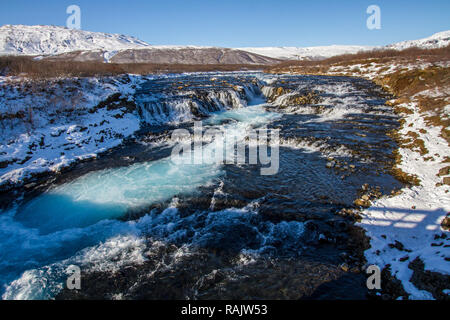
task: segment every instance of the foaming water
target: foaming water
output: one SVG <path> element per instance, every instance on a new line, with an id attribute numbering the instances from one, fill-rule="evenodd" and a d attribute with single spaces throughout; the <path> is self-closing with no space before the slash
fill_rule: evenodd
<path id="1" fill-rule="evenodd" d="M 203 148 L 203 159 L 205 164 L 194 164 L 190 161 L 173 162 L 171 157 L 151 162 L 140 163 L 125 167 L 93 172 L 79 178 L 71 182 L 52 189 L 22 206 L 16 215 L 16 220 L 27 227 L 38 229 L 42 234 L 46 234 L 66 229 L 86 227 L 106 219 L 116 219 L 131 211 L 138 211 L 144 209 L 152 204 L 169 200 L 175 196 L 192 192 L 202 186 L 207 186 L 223 174 L 219 163 L 214 163 L 213 159 L 205 159 L 205 157 L 213 157 L 217 143 L 211 143 Z M 232 120 L 233 122 L 224 126 L 226 135 L 221 139 L 225 140 L 231 136 L 244 138 L 247 131 L 254 126 L 266 123 L 275 117 L 273 113 L 266 112 L 260 104 L 249 108 L 237 109 L 214 115 L 205 123 L 216 124 Z M 187 152 L 181 157 L 191 159 L 191 153 Z M 196 153 L 195 148 L 192 153 Z"/>
<path id="2" fill-rule="evenodd" d="M 34 240 L 41 245 L 34 244 L 21 254 L 25 255 L 43 248 L 54 258 L 40 261 L 43 266 L 32 268 L 30 264 L 25 272 L 5 288 L 2 299 L 52 299 L 63 287 L 64 281 L 68 278 L 67 268 L 71 265 L 77 265 L 85 272 L 115 272 L 126 266 L 135 266 L 145 263 L 158 249 L 175 243 L 180 249 L 175 253 L 170 262 L 164 261 L 156 262 L 155 270 L 171 267 L 197 247 L 225 250 L 241 251 L 248 255 L 255 257 L 266 252 L 284 250 L 301 253 L 305 230 L 303 223 L 293 221 L 289 222 L 272 223 L 262 219 L 251 205 L 242 209 L 230 209 L 214 212 L 199 212 L 187 217 L 181 216 L 177 208 L 172 206 L 158 214 L 151 213 L 134 222 L 107 221 L 82 229 L 75 229 L 46 236 L 34 235 Z M 54 247 L 61 247 L 80 242 L 85 237 L 83 250 L 71 248 L 71 254 L 61 255 Z M 26 244 L 22 242 L 22 250 Z"/>
<path id="3" fill-rule="evenodd" d="M 194 222 L 195 217 L 186 220 L 178 217 L 176 209 L 169 209 L 159 215 L 151 214 L 136 222 L 124 222 L 116 220 L 129 212 L 144 210 L 153 204 L 169 200 L 184 194 L 194 194 L 198 188 L 207 186 L 221 177 L 224 173 L 221 164 L 212 162 L 202 165 L 173 163 L 170 157 L 150 162 L 137 163 L 130 166 L 93 172 L 85 175 L 73 181 L 53 188 L 13 210 L 0 216 L 0 241 L 5 249 L 0 252 L 0 272 L 5 299 L 49 299 L 62 288 L 62 279 L 66 276 L 65 269 L 69 264 L 86 265 L 95 265 L 100 268 L 100 259 L 105 263 L 110 259 L 105 254 L 105 247 L 113 241 L 120 247 L 129 242 L 131 238 L 138 242 L 144 241 L 140 234 L 145 230 L 145 236 L 156 237 L 165 241 L 182 241 L 178 237 L 194 227 L 188 225 Z M 263 105 L 254 105 L 213 114 L 205 123 L 208 126 L 217 126 L 231 136 L 245 137 L 247 131 L 255 126 L 263 125 L 278 117 L 275 113 L 266 112 Z M 195 237 L 182 238 L 188 243 L 206 243 L 206 235 Z M 132 263 L 145 260 L 140 253 L 134 252 L 131 257 L 123 257 L 119 260 L 130 259 Z M 212 143 L 203 147 L 203 151 L 210 155 L 216 144 Z M 88 254 L 80 249 L 92 247 Z M 259 244 L 268 237 L 258 237 Z M 191 157 L 189 152 L 182 157 Z M 18 279 L 5 287 L 13 279 Z M 218 223 L 211 222 L 207 225 L 214 225 Z M 21 277 L 16 278 L 25 270 Z M 261 99 L 253 102 L 260 103 Z"/>
<path id="4" fill-rule="evenodd" d="M 17 279 L 22 284 L 20 289 L 10 288 L 8 292 L 3 295 L 3 299 L 45 299 L 50 298 L 49 293 L 55 285 L 61 285 L 57 278 L 63 276 L 61 266 L 55 271 L 51 265 L 59 265 L 59 261 L 63 261 L 73 256 L 79 251 L 85 248 L 94 246 L 118 235 L 137 237 L 139 232 L 134 223 L 126 223 L 115 220 L 104 220 L 88 227 L 68 229 L 44 235 L 37 229 L 26 227 L 15 219 L 15 210 L 0 214 L 0 240 L 1 244 L 0 259 L 0 269 L 1 289 L 2 295 L 12 280 Z M 50 278 L 46 277 L 50 273 L 54 275 Z M 26 269 L 28 271 L 21 276 Z"/>
<path id="5" fill-rule="evenodd" d="M 271 120 L 281 117 L 275 113 L 266 111 L 263 106 L 264 106 L 264 102 L 260 100 L 255 100 L 254 103 L 256 104 L 246 108 L 238 109 L 234 109 L 224 112 L 214 114 L 209 118 L 204 121 L 205 124 L 210 125 L 219 125 L 223 123 L 231 120 L 236 122 L 240 122 L 247 125 L 251 125 L 264 124 Z M 230 130 L 230 127 L 226 127 L 225 129 Z"/>
<path id="6" fill-rule="evenodd" d="M 30 228 L 37 228 L 44 234 L 71 228 L 85 227 L 102 220 L 119 218 L 131 210 L 140 210 L 151 204 L 168 200 L 178 194 L 182 194 L 194 190 L 200 186 L 208 185 L 213 179 L 221 174 L 220 167 L 211 165 L 176 165 L 169 159 L 164 159 L 149 163 L 136 164 L 129 167 L 93 172 L 70 183 L 57 187 L 34 199 L 21 208 L 16 216 L 17 221 Z"/>

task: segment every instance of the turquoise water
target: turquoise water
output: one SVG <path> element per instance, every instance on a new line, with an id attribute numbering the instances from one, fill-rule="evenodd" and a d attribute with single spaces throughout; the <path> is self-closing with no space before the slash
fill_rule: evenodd
<path id="1" fill-rule="evenodd" d="M 27 227 L 39 229 L 41 235 L 72 228 L 83 228 L 103 220 L 120 218 L 128 212 L 144 209 L 152 204 L 172 199 L 174 196 L 192 192 L 201 186 L 207 186 L 223 173 L 220 163 L 215 163 L 213 158 L 217 143 L 211 143 L 203 147 L 203 164 L 192 164 L 192 160 L 185 163 L 174 163 L 170 157 L 152 162 L 140 163 L 125 167 L 111 169 L 90 173 L 71 182 L 54 188 L 32 200 L 19 209 L 15 219 Z M 223 139 L 232 136 L 245 137 L 246 133 L 255 126 L 263 124 L 276 117 L 274 113 L 266 112 L 261 105 L 232 110 L 214 115 L 204 123 L 208 125 L 219 124 L 225 121 L 232 122 L 218 128 L 225 132 Z M 187 153 L 181 156 L 190 159 L 191 154 Z"/>
<path id="2" fill-rule="evenodd" d="M 97 245 L 113 237 L 140 233 L 138 225 L 131 222 L 124 222 L 116 220 L 131 211 L 142 211 L 153 204 L 170 200 L 177 196 L 185 194 L 194 194 L 199 187 L 208 185 L 223 175 L 222 164 L 212 162 L 207 164 L 198 165 L 174 163 L 170 157 L 155 161 L 135 164 L 125 167 L 103 170 L 89 173 L 71 182 L 55 187 L 26 203 L 20 207 L 0 215 L 0 244 L 3 248 L 0 253 L 0 276 L 2 285 L 6 285 L 26 270 L 33 270 L 71 257 L 82 249 Z M 228 135 L 244 137 L 246 132 L 256 126 L 265 125 L 278 115 L 266 112 L 263 105 L 254 105 L 246 108 L 237 109 L 215 114 L 202 124 L 206 127 L 217 127 Z M 42 292 L 33 283 L 17 284 L 20 288 L 16 290 L 11 285 L 7 298 L 15 297 L 20 291 L 20 297 L 33 299 L 51 297 L 51 285 Z M 215 142 L 203 147 L 203 156 L 210 156 L 216 147 Z M 29 279 L 34 279 L 37 275 L 33 274 Z M 189 152 L 182 157 L 190 157 Z M 21 281 L 28 278 L 22 275 Z"/>

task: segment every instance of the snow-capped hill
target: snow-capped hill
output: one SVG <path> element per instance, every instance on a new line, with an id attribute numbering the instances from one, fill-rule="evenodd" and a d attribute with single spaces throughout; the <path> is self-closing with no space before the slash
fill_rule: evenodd
<path id="1" fill-rule="evenodd" d="M 427 38 L 417 40 L 413 40 L 405 41 L 389 45 L 384 48 L 392 49 L 401 50 L 413 47 L 416 47 L 424 49 L 431 49 L 445 47 L 450 44 L 450 30 L 447 31 L 439 32 Z"/>
<path id="2" fill-rule="evenodd" d="M 269 64 L 275 63 L 274 59 L 281 60 L 319 60 L 345 54 L 350 54 L 377 49 L 393 49 L 400 50 L 412 47 L 416 47 L 428 49 L 443 47 L 450 44 L 450 31 L 445 31 L 435 34 L 428 38 L 417 40 L 405 41 L 381 47 L 353 45 L 338 45 L 307 47 L 262 47 L 230 49 L 213 47 L 187 46 L 152 46 L 134 37 L 122 35 L 69 29 L 64 27 L 54 26 L 39 26 L 5 25 L 0 28 L 0 55 L 27 55 L 45 57 L 56 57 L 74 59 L 78 61 L 96 61 L 125 63 L 141 62 L 164 63 L 236 63 Z"/>
<path id="3" fill-rule="evenodd" d="M 375 47 L 366 46 L 334 45 L 329 46 L 305 47 L 271 47 L 249 48 L 239 48 L 241 50 L 273 58 L 287 60 L 310 60 L 323 59 L 338 55 L 346 54 L 350 54 L 373 49 Z"/>
<path id="4" fill-rule="evenodd" d="M 241 50 L 273 58 L 285 60 L 314 60 L 330 58 L 331 57 L 346 54 L 353 54 L 362 51 L 367 51 L 375 49 L 392 49 L 401 50 L 413 47 L 418 47 L 424 49 L 440 48 L 450 45 L 450 30 L 437 33 L 425 39 L 405 41 L 385 46 L 376 47 L 372 46 L 338 45 L 310 47 L 274 47 L 240 48 Z"/>
<path id="5" fill-rule="evenodd" d="M 142 63 L 165 64 L 183 64 L 198 65 L 225 64 L 230 65 L 234 64 L 257 65 L 271 65 L 279 63 L 281 60 L 255 54 L 240 50 L 215 47 L 174 46 L 150 46 L 141 48 L 111 51 L 97 50 L 69 52 L 58 55 L 39 56 L 34 59 L 56 60 L 86 62 L 100 62 L 122 64 Z"/>
<path id="6" fill-rule="evenodd" d="M 54 26 L 35 26 L 13 25 L 0 26 L 0 54 L 5 55 L 52 55 L 76 51 L 102 50 L 109 51 L 147 47 L 148 44 L 134 37 L 116 34 L 111 34 L 70 29 L 64 27 Z"/>

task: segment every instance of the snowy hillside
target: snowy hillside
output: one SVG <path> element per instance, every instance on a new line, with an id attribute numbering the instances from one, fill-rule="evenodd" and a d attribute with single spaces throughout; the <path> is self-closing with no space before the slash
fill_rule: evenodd
<path id="1" fill-rule="evenodd" d="M 71 30 L 63 27 L 51 26 L 40 26 L 6 25 L 0 28 L 0 55 L 30 55 L 42 58 L 52 58 L 68 60 L 125 63 L 153 63 L 216 64 L 259 64 L 263 65 L 277 63 L 280 61 L 246 52 L 224 48 L 189 46 L 152 46 L 135 38 L 122 35 L 83 31 L 79 30 Z"/>
<path id="2" fill-rule="evenodd" d="M 273 58 L 287 60 L 312 60 L 328 58 L 337 55 L 357 53 L 357 52 L 371 50 L 375 47 L 365 46 L 357 46 L 335 45 L 330 46 L 306 47 L 271 47 L 249 48 L 239 48 L 241 50 Z"/>
<path id="3" fill-rule="evenodd" d="M 447 46 L 450 44 L 450 30 L 447 31 L 439 32 L 427 38 L 416 40 L 405 41 L 393 44 L 386 46 L 386 48 L 400 50 L 406 49 L 412 47 L 417 47 L 427 49 L 439 48 Z"/>
<path id="4" fill-rule="evenodd" d="M 212 50 L 225 50 L 225 48 L 186 46 L 152 46 L 136 38 L 123 35 L 84 31 L 80 30 L 71 30 L 64 27 L 52 26 L 41 26 L 5 25 L 0 28 L 0 55 L 58 55 L 76 51 L 81 51 L 84 56 L 76 58 L 81 61 L 88 60 L 96 60 L 108 62 L 117 54 L 132 49 L 147 49 L 141 52 L 132 52 L 133 55 L 142 55 L 145 51 L 147 56 L 152 52 L 152 56 L 163 53 L 169 56 L 181 55 L 183 59 L 173 58 L 173 63 L 186 63 L 186 57 L 192 57 L 192 54 L 211 55 Z M 428 38 L 418 40 L 406 41 L 382 47 L 351 45 L 339 45 L 308 47 L 275 47 L 239 48 L 231 53 L 240 57 L 230 58 L 233 63 L 244 63 L 248 60 L 254 61 L 260 64 L 270 64 L 274 61 L 262 61 L 264 57 L 286 60 L 316 60 L 323 59 L 338 55 L 355 53 L 375 49 L 404 49 L 415 46 L 423 48 L 433 48 L 442 47 L 450 44 L 450 31 L 444 31 L 433 35 Z M 260 56 L 253 56 L 245 57 L 242 51 Z M 84 57 L 87 55 L 95 55 L 95 57 Z"/>
<path id="5" fill-rule="evenodd" d="M 143 63 L 166 64 L 181 64 L 200 65 L 223 64 L 231 65 L 235 64 L 258 65 L 272 65 L 281 62 L 279 60 L 263 56 L 240 50 L 214 47 L 199 47 L 187 46 L 183 47 L 161 46 L 150 46 L 145 48 L 110 51 L 97 50 L 85 51 L 80 51 L 42 57 L 39 58 L 50 60 L 79 61 L 88 61 L 114 63 L 120 64 L 127 63 Z"/>
<path id="6" fill-rule="evenodd" d="M 270 47 L 248 48 L 240 48 L 243 50 L 272 58 L 292 60 L 307 60 L 322 59 L 344 54 L 350 54 L 375 49 L 392 49 L 401 50 L 413 47 L 428 49 L 444 47 L 450 44 L 450 30 L 437 33 L 425 39 L 405 41 L 385 46 L 384 47 L 360 46 L 333 45 L 329 46 L 307 47 Z"/>
<path id="7" fill-rule="evenodd" d="M 52 26 L 35 26 L 13 25 L 0 26 L 0 54 L 23 55 L 36 55 L 59 54 L 74 51 L 101 50 L 112 51 L 124 49 L 141 48 L 150 45 L 136 38 L 123 35 L 102 33 L 68 29 L 64 27 Z"/>

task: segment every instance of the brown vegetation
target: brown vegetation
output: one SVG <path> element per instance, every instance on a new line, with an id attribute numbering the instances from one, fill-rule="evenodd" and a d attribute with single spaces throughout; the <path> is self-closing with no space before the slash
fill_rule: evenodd
<path id="1" fill-rule="evenodd" d="M 399 98 L 398 103 L 409 102 L 413 100 L 417 103 L 421 112 L 427 112 L 431 115 L 426 116 L 425 120 L 431 125 L 442 127 L 441 136 L 450 143 L 450 131 L 447 129 L 450 125 L 450 120 L 445 115 L 445 106 L 449 104 L 448 96 L 445 97 L 445 92 L 442 92 L 443 97 L 437 97 L 420 94 L 426 90 L 439 90 L 444 91 L 450 89 L 450 68 L 433 66 L 423 69 L 418 69 L 407 71 L 398 71 L 378 78 L 374 81 L 381 85 L 387 90 Z M 403 112 L 407 113 L 404 107 L 396 106 L 398 112 L 401 107 Z M 416 94 L 417 96 L 413 99 Z"/>
<path id="2" fill-rule="evenodd" d="M 272 72 L 289 71 L 290 68 L 303 68 L 307 71 L 318 70 L 327 71 L 329 67 L 333 65 L 338 66 L 346 66 L 356 64 L 368 65 L 373 62 L 380 63 L 390 62 L 394 60 L 414 60 L 419 59 L 425 62 L 431 62 L 450 61 L 450 46 L 436 49 L 429 49 L 411 48 L 400 51 L 396 50 L 380 50 L 378 49 L 370 51 L 361 52 L 354 54 L 347 54 L 333 57 L 323 60 L 286 61 L 265 70 L 268 72 Z"/>
<path id="3" fill-rule="evenodd" d="M 215 71 L 261 70 L 266 66 L 252 65 L 230 65 L 226 64 L 208 65 L 161 64 L 147 64 L 143 63 L 129 64 L 121 64 L 90 62 L 85 62 L 45 60 L 35 60 L 31 57 L 24 57 L 6 56 L 0 58 L 0 74 L 13 76 L 22 75 L 32 78 L 80 77 L 108 76 L 112 76 L 130 73 L 131 74 L 139 74 L 143 75 L 157 73 L 205 72 Z"/>

